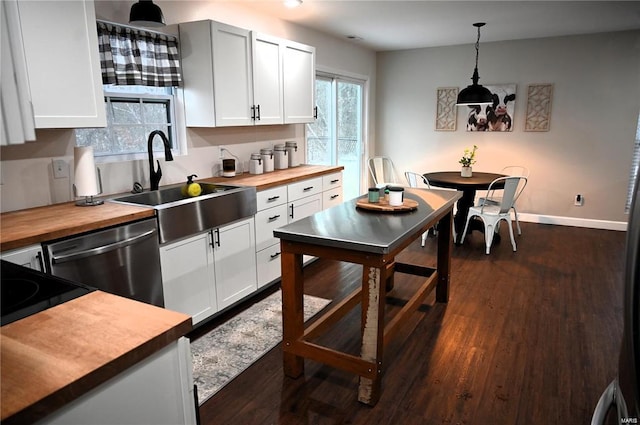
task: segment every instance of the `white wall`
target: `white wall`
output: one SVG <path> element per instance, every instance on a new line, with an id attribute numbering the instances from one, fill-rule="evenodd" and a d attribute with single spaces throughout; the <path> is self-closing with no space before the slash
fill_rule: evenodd
<path id="1" fill-rule="evenodd" d="M 74 133 L 70 130 L 37 130 L 37 141 L 21 146 L 0 147 L 0 211 L 4 212 L 72 200 Z M 368 79 L 375 90 L 376 54 L 371 51 L 345 41 L 275 19 L 253 13 L 250 7 L 227 2 L 207 1 L 154 1 L 162 8 L 167 24 L 199 20 L 210 19 L 296 41 L 316 47 L 316 63 L 318 67 L 364 76 Z M 289 125 L 222 128 L 202 128 L 186 129 L 188 156 L 176 157 L 173 162 L 166 163 L 160 159 L 163 173 L 161 184 L 180 183 L 190 174 L 196 174 L 201 178 L 213 176 L 219 164 L 219 146 L 223 146 L 243 160 L 245 168 L 252 152 L 258 152 L 260 148 L 291 140 L 296 141 L 300 152 L 304 152 L 304 125 Z M 100 164 L 105 195 L 130 191 L 135 180 L 148 187 L 148 165 L 146 160 Z M 95 4 L 97 19 L 126 23 L 132 1 L 97 0 Z M 53 179 L 51 158 L 64 160 L 69 166 L 69 178 Z M 367 108 L 374 110 L 372 106 L 375 96 L 373 92 Z M 372 133 L 372 123 L 368 132 Z"/>
<path id="2" fill-rule="evenodd" d="M 476 143 L 479 147 L 474 171 L 498 171 L 506 164 L 523 164 L 531 169 L 530 183 L 519 202 L 519 211 L 538 215 L 568 217 L 627 222 L 624 206 L 640 104 L 640 31 L 490 43 L 481 43 L 479 65 L 480 85 L 517 83 L 517 92 L 513 133 L 466 132 L 467 108 L 458 108 L 457 130 L 453 132 L 435 131 L 436 88 L 441 87 L 463 87 L 470 83 L 475 57 L 473 45 L 434 48 L 378 53 L 377 79 L 377 152 L 391 157 L 399 171 L 411 170 L 421 172 L 459 169 L 458 161 L 464 149 Z M 551 82 L 554 86 L 551 126 L 549 132 L 524 132 L 527 84 Z M 574 207 L 572 198 L 579 193 L 584 196 L 584 207 Z"/>

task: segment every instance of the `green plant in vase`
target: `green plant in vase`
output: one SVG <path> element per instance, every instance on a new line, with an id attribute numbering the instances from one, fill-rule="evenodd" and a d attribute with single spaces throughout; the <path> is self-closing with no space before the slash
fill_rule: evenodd
<path id="1" fill-rule="evenodd" d="M 462 164 L 461 177 L 472 177 L 472 170 L 471 165 L 475 164 L 476 160 L 475 155 L 478 148 L 477 145 L 473 145 L 473 149 L 464 149 L 463 155 L 459 161 L 460 164 Z"/>

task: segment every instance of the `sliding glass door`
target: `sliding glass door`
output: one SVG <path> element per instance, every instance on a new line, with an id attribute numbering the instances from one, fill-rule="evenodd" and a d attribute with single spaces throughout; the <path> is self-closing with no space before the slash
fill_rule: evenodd
<path id="1" fill-rule="evenodd" d="M 344 165 L 343 180 L 343 192 L 345 200 L 355 198 L 361 194 L 362 159 L 364 150 L 363 131 L 363 94 L 364 82 L 335 76 L 327 76 L 317 75 L 316 80 L 316 86 L 317 118 L 315 122 L 306 126 L 306 154 L 307 162 L 311 164 L 328 165 Z"/>

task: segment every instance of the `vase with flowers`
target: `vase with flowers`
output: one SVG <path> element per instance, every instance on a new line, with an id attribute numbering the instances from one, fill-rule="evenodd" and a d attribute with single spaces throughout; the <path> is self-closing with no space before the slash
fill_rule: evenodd
<path id="1" fill-rule="evenodd" d="M 462 165 L 461 174 L 462 177 L 472 177 L 472 169 L 471 165 L 476 162 L 475 157 L 477 147 L 475 144 L 472 149 L 465 149 L 463 155 L 459 161 L 460 164 Z"/>

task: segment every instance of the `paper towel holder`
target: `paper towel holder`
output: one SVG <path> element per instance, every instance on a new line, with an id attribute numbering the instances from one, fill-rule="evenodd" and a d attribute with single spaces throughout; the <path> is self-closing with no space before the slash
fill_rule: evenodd
<path id="1" fill-rule="evenodd" d="M 104 201 L 100 199 L 94 198 L 94 196 L 99 195 L 103 193 L 101 174 L 100 168 L 96 167 L 98 181 L 99 187 L 99 191 L 96 195 L 92 195 L 86 196 L 82 199 L 76 201 L 76 206 L 96 206 L 100 205 L 104 203 Z M 77 193 L 77 189 L 75 184 L 73 184 L 73 189 L 74 197 L 78 197 Z"/>

